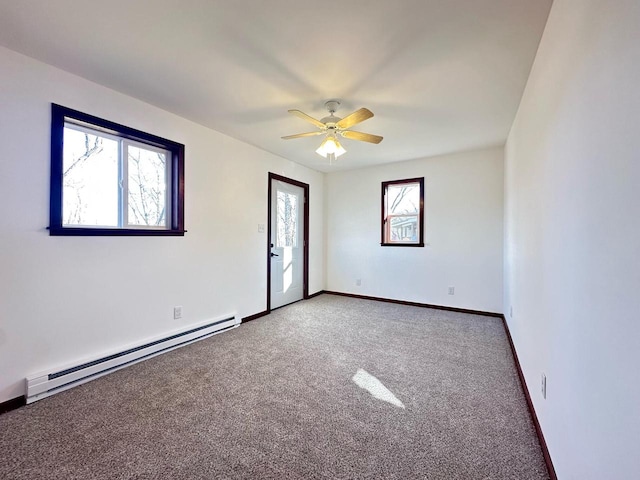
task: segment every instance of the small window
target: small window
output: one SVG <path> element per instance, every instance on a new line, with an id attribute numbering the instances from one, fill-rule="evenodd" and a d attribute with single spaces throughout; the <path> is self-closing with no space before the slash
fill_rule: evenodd
<path id="1" fill-rule="evenodd" d="M 423 231 L 424 217 L 424 178 L 415 178 L 413 179 L 399 180 L 387 182 L 382 182 L 382 233 L 381 246 L 413 246 L 424 247 L 424 241 Z"/>
<path id="2" fill-rule="evenodd" d="M 184 235 L 184 145 L 54 104 L 52 108 L 52 126 L 50 235 Z"/>

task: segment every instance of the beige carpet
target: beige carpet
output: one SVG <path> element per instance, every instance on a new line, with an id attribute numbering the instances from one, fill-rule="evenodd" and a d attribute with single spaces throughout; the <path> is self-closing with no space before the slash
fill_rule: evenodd
<path id="1" fill-rule="evenodd" d="M 0 479 L 197 479 L 232 478 L 265 479 L 321 478 L 342 479 L 373 478 L 396 479 L 506 479 L 535 480 L 548 478 L 540 447 L 536 438 L 500 319 L 326 295 L 280 309 L 267 316 L 193 345 L 154 358 L 89 383 L 0 416 Z"/>

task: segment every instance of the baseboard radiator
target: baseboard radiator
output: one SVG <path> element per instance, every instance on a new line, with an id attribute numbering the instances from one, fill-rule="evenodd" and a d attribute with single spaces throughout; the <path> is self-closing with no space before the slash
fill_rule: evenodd
<path id="1" fill-rule="evenodd" d="M 28 404 L 87 382 L 128 366 L 158 355 L 207 338 L 240 325 L 240 321 L 235 314 L 197 327 L 163 337 L 92 360 L 81 362 L 75 365 L 31 376 L 26 379 L 27 388 L 26 403 Z"/>

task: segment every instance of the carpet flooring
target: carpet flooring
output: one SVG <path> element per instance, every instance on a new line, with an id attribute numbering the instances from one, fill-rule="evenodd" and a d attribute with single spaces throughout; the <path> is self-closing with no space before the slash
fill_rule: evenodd
<path id="1" fill-rule="evenodd" d="M 148 360 L 22 408 L 0 415 L 0 478 L 5 479 L 347 479 L 505 479 L 536 480 L 549 478 L 522 392 L 501 319 L 335 296 L 326 294 L 276 310 L 272 314 L 206 340 Z"/>

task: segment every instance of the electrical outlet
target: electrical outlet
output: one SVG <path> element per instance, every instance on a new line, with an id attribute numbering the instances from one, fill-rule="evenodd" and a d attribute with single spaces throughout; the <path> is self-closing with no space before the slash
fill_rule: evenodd
<path id="1" fill-rule="evenodd" d="M 450 295 L 454 295 L 455 293 L 455 287 L 451 286 L 449 287 L 448 288 L 448 294 Z"/>
<path id="2" fill-rule="evenodd" d="M 263 224 L 258 224 L 258 233 L 264 233 L 265 229 L 265 225 Z"/>
<path id="3" fill-rule="evenodd" d="M 546 377 L 544 373 L 542 373 L 541 378 L 541 391 L 543 399 L 546 399 L 546 392 L 547 386 Z"/>
<path id="4" fill-rule="evenodd" d="M 174 314 L 173 312 L 174 318 L 175 320 L 183 318 L 182 317 L 182 306 L 175 306 L 174 309 Z"/>
<path id="5" fill-rule="evenodd" d="M 361 279 L 356 279 L 356 286 L 361 286 L 362 282 Z"/>

